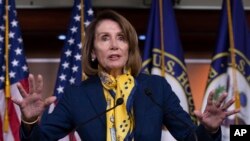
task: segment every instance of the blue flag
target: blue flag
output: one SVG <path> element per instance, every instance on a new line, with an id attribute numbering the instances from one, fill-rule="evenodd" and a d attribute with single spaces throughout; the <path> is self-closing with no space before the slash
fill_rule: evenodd
<path id="1" fill-rule="evenodd" d="M 29 73 L 28 67 L 24 53 L 23 42 L 20 29 L 19 24 L 17 17 L 17 13 L 15 5 L 15 0 L 8 0 L 8 4 L 5 0 L 0 0 L 0 68 L 1 66 L 0 73 L 0 132 L 0 141 L 19 141 L 19 131 L 20 121 L 21 115 L 19 107 L 10 100 L 10 96 L 17 99 L 23 99 L 19 92 L 16 85 L 19 81 L 27 91 L 28 89 L 28 82 L 27 80 Z M 6 91 L 8 88 L 9 92 Z"/>
<path id="2" fill-rule="evenodd" d="M 204 110 L 209 92 L 215 89 L 215 95 L 214 99 L 217 99 L 225 90 L 228 94 L 226 101 L 234 97 L 236 100 L 235 104 L 230 107 L 229 110 L 232 110 L 236 108 L 240 108 L 241 110 L 239 114 L 234 115 L 230 116 L 223 122 L 222 129 L 222 141 L 229 141 L 229 124 L 250 124 L 250 104 L 247 102 L 250 102 L 250 64 L 249 60 L 250 56 L 250 35 L 248 27 L 242 2 L 241 0 L 224 0 L 222 5 L 222 9 L 220 25 L 217 44 L 215 50 L 212 60 L 205 93 L 204 100 L 202 108 Z"/>
<path id="3" fill-rule="evenodd" d="M 82 66 L 82 48 L 84 37 L 83 37 L 85 28 L 89 25 L 92 20 L 94 16 L 94 14 L 92 8 L 91 1 L 89 0 L 83 0 L 84 4 L 83 5 L 83 10 L 81 7 L 81 0 L 75 0 L 74 3 L 71 18 L 69 27 L 61 56 L 58 73 L 57 72 L 56 86 L 55 84 L 54 94 L 57 98 L 58 101 L 64 93 L 65 87 L 69 86 L 70 85 L 77 85 L 81 82 L 83 77 Z M 52 112 L 54 106 L 52 105 L 50 108 L 49 112 Z M 84 27 L 84 29 L 81 28 Z"/>
<path id="4" fill-rule="evenodd" d="M 178 30 L 174 13 L 172 1 L 170 0 L 153 0 L 152 3 L 150 16 L 146 39 L 143 56 L 143 67 L 142 71 L 146 72 L 146 73 L 159 75 L 165 77 L 170 84 L 173 90 L 177 95 L 181 101 L 181 105 L 184 109 L 186 111 L 191 115 L 193 121 L 196 122 L 196 119 L 193 113 L 194 109 L 194 105 L 187 73 L 186 66 L 184 60 L 184 56 L 181 43 L 179 36 Z M 173 140 L 173 137 L 165 137 L 169 140 Z"/>

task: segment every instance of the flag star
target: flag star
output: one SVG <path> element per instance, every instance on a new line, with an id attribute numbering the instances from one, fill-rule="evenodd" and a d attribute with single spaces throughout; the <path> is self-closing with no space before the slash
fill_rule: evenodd
<path id="1" fill-rule="evenodd" d="M 0 28 L 2 31 L 5 31 L 5 29 L 4 25 L 1 25 Z"/>
<path id="2" fill-rule="evenodd" d="M 77 6 L 78 10 L 81 10 L 81 4 L 80 4 L 78 5 Z"/>
<path id="3" fill-rule="evenodd" d="M 66 75 L 64 74 L 62 74 L 58 77 L 62 80 L 60 81 L 65 81 L 66 79 Z"/>
<path id="4" fill-rule="evenodd" d="M 15 50 L 16 54 L 17 55 L 21 55 L 22 53 L 22 49 L 18 48 Z"/>
<path id="5" fill-rule="evenodd" d="M 16 73 L 12 71 L 9 73 L 9 77 L 11 78 L 15 78 Z"/>
<path id="6" fill-rule="evenodd" d="M 64 87 L 60 86 L 57 88 L 58 95 L 59 94 L 64 92 Z"/>
<path id="7" fill-rule="evenodd" d="M 79 47 L 77 48 L 82 49 L 82 43 L 80 43 L 76 45 Z"/>
<path id="8" fill-rule="evenodd" d="M 71 50 L 67 50 L 65 53 L 66 56 L 68 57 L 72 55 L 72 51 Z"/>
<path id="9" fill-rule="evenodd" d="M 14 32 L 10 32 L 9 34 L 9 38 L 14 38 L 15 33 Z"/>
<path id="10" fill-rule="evenodd" d="M 77 32 L 77 27 L 73 26 L 75 27 L 73 27 L 70 29 L 72 32 L 72 34 L 76 32 Z"/>
<path id="11" fill-rule="evenodd" d="M 0 76 L 0 81 L 3 82 L 4 82 L 5 79 L 4 76 Z"/>
<path id="12" fill-rule="evenodd" d="M 71 85 L 72 84 L 75 84 L 75 78 L 73 77 L 71 77 L 69 81 Z"/>
<path id="13" fill-rule="evenodd" d="M 11 63 L 12 63 L 13 67 L 16 66 L 18 66 L 19 60 L 18 62 L 15 58 Z"/>
<path id="14" fill-rule="evenodd" d="M 76 61 L 77 60 L 81 60 L 81 54 L 77 53 L 75 56 Z"/>
<path id="15" fill-rule="evenodd" d="M 68 40 L 68 42 L 70 45 L 74 44 L 74 39 L 72 38 Z"/>
<path id="16" fill-rule="evenodd" d="M 72 69 L 73 72 L 77 72 L 78 70 L 78 66 L 74 65 Z"/>
<path id="17" fill-rule="evenodd" d="M 0 42 L 4 43 L 3 42 L 3 38 L 4 39 L 0 34 Z"/>
<path id="18" fill-rule="evenodd" d="M 92 16 L 94 12 L 91 7 L 87 12 L 89 16 Z"/>
<path id="19" fill-rule="evenodd" d="M 84 23 L 87 28 L 90 23 L 90 21 L 86 20 Z"/>
<path id="20" fill-rule="evenodd" d="M 67 62 L 65 62 L 62 64 L 63 68 L 64 69 L 69 68 L 69 63 Z"/>
<path id="21" fill-rule="evenodd" d="M 77 15 L 74 17 L 75 21 L 80 21 L 80 17 L 81 16 Z"/>
<path id="22" fill-rule="evenodd" d="M 67 62 L 65 62 L 62 64 L 63 68 L 64 69 L 69 68 L 69 63 Z"/>
<path id="23" fill-rule="evenodd" d="M 12 27 L 17 27 L 18 22 L 15 20 L 14 19 L 11 23 Z"/>
<path id="24" fill-rule="evenodd" d="M 4 70 L 5 72 L 6 67 L 4 64 L 2 67 L 3 72 Z"/>
<path id="25" fill-rule="evenodd" d="M 18 42 L 21 43 L 23 42 L 23 40 L 20 36 L 20 38 L 18 38 Z"/>
<path id="26" fill-rule="evenodd" d="M 17 14 L 16 10 L 13 10 L 13 12 L 16 16 Z"/>
<path id="27" fill-rule="evenodd" d="M 23 71 L 26 72 L 28 71 L 28 67 L 25 65 L 23 66 L 22 67 Z"/>

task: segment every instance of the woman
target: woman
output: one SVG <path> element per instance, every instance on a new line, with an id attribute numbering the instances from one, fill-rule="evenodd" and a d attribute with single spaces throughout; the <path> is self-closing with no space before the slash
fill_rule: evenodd
<path id="1" fill-rule="evenodd" d="M 175 138 L 179 140 L 193 141 L 198 139 L 203 141 L 220 140 L 220 126 L 225 117 L 236 113 L 240 110 L 226 111 L 227 108 L 234 103 L 233 99 L 223 105 L 226 95 L 221 96 L 217 102 L 212 101 L 213 92 L 209 95 L 207 106 L 203 113 L 195 112 L 201 124 L 197 127 L 193 124 L 188 114 L 181 108 L 179 100 L 165 79 L 158 76 L 144 74 L 140 73 L 141 65 L 141 60 L 138 45 L 137 35 L 131 24 L 123 17 L 113 11 L 104 11 L 90 24 L 86 32 L 86 36 L 83 53 L 83 69 L 89 78 L 84 81 L 78 86 L 69 86 L 52 113 L 42 117 L 38 125 L 38 120 L 45 108 L 56 99 L 52 96 L 42 101 L 42 76 L 38 75 L 37 84 L 33 75 L 29 76 L 30 90 L 29 95 L 19 84 L 18 87 L 20 92 L 23 97 L 21 101 L 14 99 L 12 100 L 20 107 L 22 114 L 22 123 L 20 132 L 22 140 L 58 140 L 74 130 L 77 131 L 82 140 L 93 141 L 128 141 L 132 140 L 139 141 L 160 141 L 162 126 L 163 123 Z"/>

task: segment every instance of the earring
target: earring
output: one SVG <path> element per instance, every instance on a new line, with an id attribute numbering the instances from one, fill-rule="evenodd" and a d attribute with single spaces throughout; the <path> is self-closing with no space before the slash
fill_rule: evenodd
<path id="1" fill-rule="evenodd" d="M 91 61 L 94 62 L 95 60 L 94 56 L 92 59 L 91 57 Z"/>

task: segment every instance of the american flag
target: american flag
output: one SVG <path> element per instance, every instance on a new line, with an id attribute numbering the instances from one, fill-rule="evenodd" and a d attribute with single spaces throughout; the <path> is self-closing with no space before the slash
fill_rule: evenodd
<path id="1" fill-rule="evenodd" d="M 91 3 L 91 1 L 87 0 L 75 0 L 74 3 L 72 12 L 71 19 L 63 49 L 59 66 L 59 69 L 57 75 L 56 83 L 54 91 L 54 94 L 57 98 L 59 101 L 64 92 L 65 87 L 69 85 L 78 84 L 82 81 L 82 77 L 83 77 L 81 62 L 82 54 L 81 55 L 82 49 L 82 37 L 84 29 L 82 29 L 82 27 L 86 28 L 90 23 L 93 18 L 94 14 Z M 53 111 L 55 104 L 52 104 L 49 109 L 49 113 Z M 82 1 L 84 4 L 82 10 L 81 3 Z M 82 17 L 83 18 L 83 22 L 81 22 Z"/>
<path id="2" fill-rule="evenodd" d="M 21 82 L 24 88 L 28 89 L 28 83 L 27 79 L 29 74 L 28 67 L 25 56 L 24 57 L 23 43 L 19 26 L 17 19 L 17 14 L 15 6 L 15 0 L 8 0 L 8 6 L 6 6 L 6 1 L 0 0 L 0 67 L 1 65 L 0 72 L 0 141 L 19 141 L 19 131 L 20 119 L 21 115 L 20 110 L 18 106 L 13 104 L 10 98 L 6 98 L 7 93 L 5 93 L 8 88 L 6 84 L 7 78 L 9 78 L 10 85 L 9 90 L 10 88 L 10 97 L 14 97 L 20 99 L 22 98 L 16 86 L 17 82 Z M 8 128 L 4 127 L 4 123 L 8 125 Z M 6 121 L 4 117 L 9 117 Z M 6 53 L 6 46 L 8 50 Z M 6 14 L 6 9 L 8 11 Z M 6 115 L 6 110 L 8 114 Z M 5 44 L 8 43 L 8 45 Z"/>
<path id="3" fill-rule="evenodd" d="M 81 23 L 81 18 L 84 17 L 84 27 L 88 26 L 93 17 L 93 10 L 92 10 L 90 1 L 86 0 L 84 0 L 84 16 L 81 16 L 81 0 L 75 0 L 71 17 L 70 25 L 68 31 L 67 35 L 62 54 L 61 55 L 61 59 L 57 76 L 56 85 L 55 84 L 54 95 L 58 98 L 60 98 L 64 92 L 64 90 L 65 86 L 75 84 L 79 84 L 82 80 L 82 75 L 81 60 L 82 56 L 81 52 L 82 48 Z"/>

